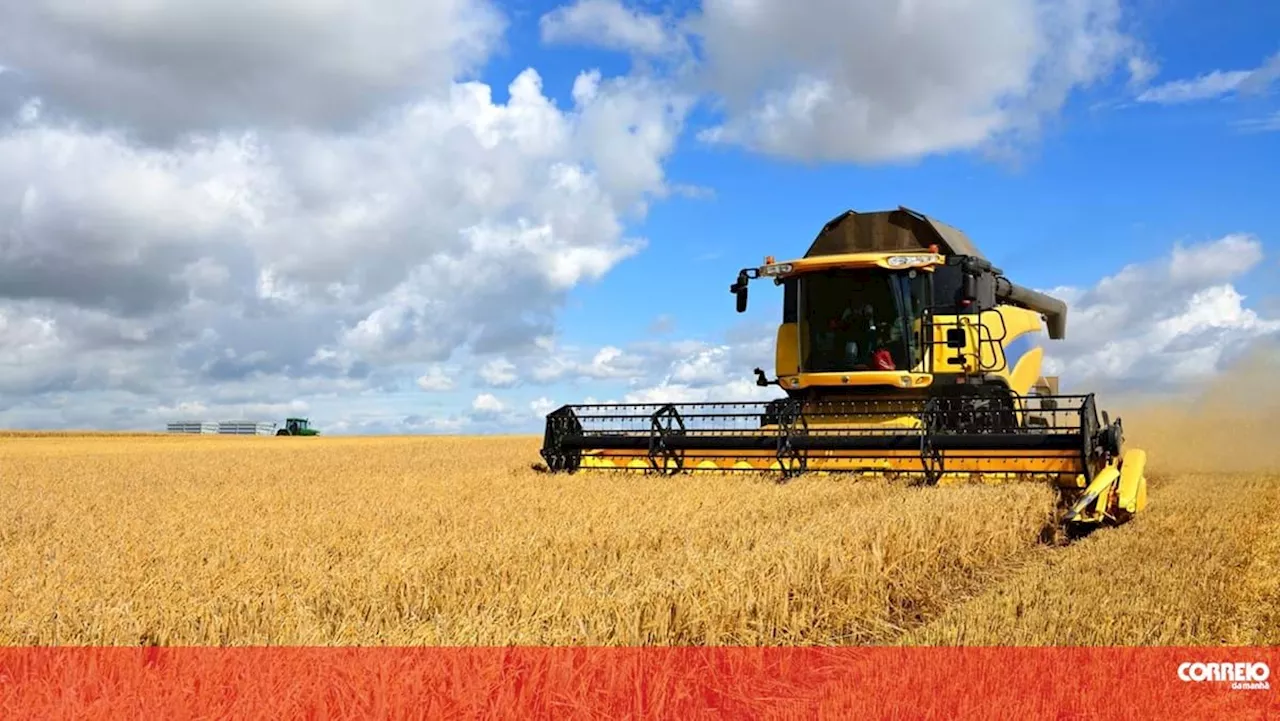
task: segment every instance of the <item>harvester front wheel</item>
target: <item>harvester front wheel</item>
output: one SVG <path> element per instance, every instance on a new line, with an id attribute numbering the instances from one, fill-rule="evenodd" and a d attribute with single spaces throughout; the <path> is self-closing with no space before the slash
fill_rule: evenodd
<path id="1" fill-rule="evenodd" d="M 276 434 L 278 436 L 287 436 L 292 435 L 288 429 L 279 429 Z"/>

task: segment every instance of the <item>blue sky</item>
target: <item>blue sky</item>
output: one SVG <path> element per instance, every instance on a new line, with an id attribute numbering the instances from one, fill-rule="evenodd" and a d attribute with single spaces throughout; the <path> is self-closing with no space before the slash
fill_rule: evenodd
<path id="1" fill-rule="evenodd" d="M 842 211 L 910 206 L 963 229 L 1018 283 L 1061 291 L 1073 307 L 1067 342 L 1049 346 L 1051 367 L 1086 389 L 1202 382 L 1280 331 L 1280 293 L 1274 290 L 1280 219 L 1272 195 L 1280 148 L 1280 5 L 1248 2 L 1007 0 L 950 12 L 926 1 L 908 23 L 906 5 L 816 0 L 804 16 L 763 0 L 754 16 L 730 2 L 419 2 L 337 3 L 321 14 L 213 1 L 149 6 L 110 2 L 99 11 L 0 12 L 0 109 L 0 245 L 11 257 L 0 306 L 9 341 L 0 344 L 0 425 L 150 427 L 181 416 L 278 418 L 304 412 L 332 433 L 532 431 L 551 406 L 579 400 L 753 398 L 752 366 L 772 367 L 771 343 L 781 298 L 759 285 L 746 316 L 736 315 L 728 287 L 740 267 L 803 252 L 821 224 Z M 637 253 L 618 251 L 633 236 L 645 239 Z"/>
<path id="2" fill-rule="evenodd" d="M 1121 79 L 1071 98 L 1061 116 L 1016 167 L 974 154 L 949 155 L 894 165 L 809 164 L 781 161 L 736 149 L 708 148 L 686 133 L 668 168 L 673 180 L 714 190 L 714 199 L 675 198 L 656 205 L 646 222 L 635 226 L 653 243 L 644 255 L 618 267 L 603 284 L 576 292 L 577 308 L 564 316 L 565 334 L 597 342 L 619 342 L 645 328 L 649 318 L 619 319 L 611 310 L 644 295 L 654 312 L 679 316 L 692 331 L 711 332 L 733 321 L 731 297 L 724 291 L 739 267 L 759 262 L 764 255 L 801 254 L 823 222 L 847 208 L 870 210 L 904 205 L 922 210 L 965 230 L 1011 274 L 1039 287 L 1091 283 L 1127 264 L 1164 254 L 1174 242 L 1201 242 L 1233 232 L 1255 232 L 1270 251 L 1280 230 L 1280 206 L 1269 201 L 1280 156 L 1280 133 L 1242 132 L 1232 124 L 1280 111 L 1276 97 L 1212 99 L 1173 106 L 1129 103 Z M 1172 3 L 1144 23 L 1163 66 L 1160 78 L 1181 79 L 1220 69 L 1252 68 L 1279 49 L 1280 9 L 1236 3 L 1213 10 L 1211 3 Z M 531 66 L 558 67 L 555 54 L 533 44 L 528 48 Z M 574 54 L 580 68 L 616 59 L 606 54 Z M 680 291 L 652 293 L 665 282 Z"/>
<path id="3" fill-rule="evenodd" d="M 1276 240 L 1280 233 L 1280 207 L 1271 201 L 1280 153 L 1280 132 L 1246 132 L 1236 124 L 1278 112 L 1280 105 L 1274 92 L 1260 97 L 1224 96 L 1171 105 L 1134 102 L 1122 74 L 1072 97 L 1042 136 L 1012 163 L 974 153 L 949 154 L 884 165 L 788 162 L 737 149 L 708 148 L 687 132 L 667 168 L 673 181 L 712 189 L 714 198 L 675 198 L 658 203 L 638 229 L 651 241 L 644 254 L 617 267 L 604 282 L 576 289 L 560 321 L 565 340 L 586 345 L 622 345 L 644 334 L 655 316 L 670 316 L 679 334 L 715 340 L 739 321 L 726 290 L 738 268 L 759 262 L 765 255 L 801 255 L 820 225 L 846 208 L 871 210 L 907 205 L 961 227 L 1019 282 L 1046 289 L 1061 285 L 1088 286 L 1128 265 L 1166 256 L 1175 243 L 1205 243 L 1235 232 L 1255 234 L 1268 259 L 1234 284 L 1253 301 L 1275 294 Z M 1193 78 L 1215 70 L 1253 69 L 1279 50 L 1280 8 L 1248 3 L 1139 3 L 1141 40 L 1153 49 L 1161 68 L 1151 84 Z M 524 32 L 527 48 L 512 53 L 539 68 L 618 67 L 618 55 L 605 52 L 567 52 L 538 44 L 532 32 Z M 773 323 L 780 300 L 764 285 L 754 295 L 750 317 Z M 506 73 L 514 66 L 505 61 L 496 65 Z"/>

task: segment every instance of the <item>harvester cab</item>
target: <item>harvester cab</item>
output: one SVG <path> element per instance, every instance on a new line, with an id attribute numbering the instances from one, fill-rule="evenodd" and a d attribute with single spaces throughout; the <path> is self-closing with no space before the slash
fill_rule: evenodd
<path id="1" fill-rule="evenodd" d="M 319 431 L 309 426 L 309 420 L 305 418 L 287 418 L 284 427 L 277 431 L 277 436 L 314 436 L 319 435 Z"/>
<path id="2" fill-rule="evenodd" d="M 1043 348 L 1027 343 L 1046 329 L 1050 340 L 1065 338 L 1067 309 L 1063 301 L 1013 283 L 959 230 L 907 208 L 888 211 L 842 214 L 825 224 L 803 257 L 743 269 L 730 287 L 739 313 L 747 309 L 750 282 L 770 278 L 781 290 L 781 321 L 776 330 L 774 378 L 755 368 L 757 385 L 778 387 L 780 396 L 772 401 L 564 406 L 548 415 L 542 455 L 553 472 L 590 468 L 656 471 L 775 471 L 785 478 L 809 471 L 913 475 L 932 485 L 980 477 L 985 481 L 1039 477 L 1060 489 L 1065 523 L 1080 524 L 1121 523 L 1146 506 L 1145 452 L 1124 449 L 1121 423 L 1098 411 L 1093 394 L 1061 395 L 1056 377 L 1042 375 Z"/>

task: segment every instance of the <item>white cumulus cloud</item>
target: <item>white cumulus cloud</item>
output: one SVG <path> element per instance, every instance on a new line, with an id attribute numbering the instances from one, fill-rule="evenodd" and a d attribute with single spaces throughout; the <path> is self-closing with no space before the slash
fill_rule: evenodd
<path id="1" fill-rule="evenodd" d="M 484 393 L 477 396 L 472 403 L 472 410 L 478 413 L 491 414 L 501 413 L 506 410 L 506 405 L 502 401 L 492 394 Z"/>
<path id="2" fill-rule="evenodd" d="M 531 379 L 540 383 L 549 383 L 565 380 L 609 380 L 638 379 L 646 374 L 646 360 L 643 356 L 631 353 L 612 345 L 599 348 L 588 358 L 580 358 L 575 349 L 562 347 L 552 344 L 540 349 L 537 356 L 541 358 L 533 367 L 530 374 Z"/>
<path id="3" fill-rule="evenodd" d="M 181 2 L 138 2 L 134 0 L 26 0 L 0 3 L 0 43 L 10 79 L 34 90 L 53 109 L 129 128 L 146 137 L 169 138 L 191 131 L 301 124 L 346 128 L 381 106 L 448 89 L 451 81 L 480 67 L 497 45 L 507 21 L 489 0 L 345 0 L 262 2 L 251 0 L 185 0 Z"/>
<path id="4" fill-rule="evenodd" d="M 483 364 L 478 371 L 479 378 L 486 384 L 493 387 L 509 387 L 516 384 L 519 378 L 516 371 L 516 366 L 508 360 L 502 359 L 494 359 Z"/>
<path id="5" fill-rule="evenodd" d="M 680 38 L 660 17 L 637 9 L 624 7 L 620 0 L 577 0 L 571 4 L 558 7 L 540 18 L 540 30 L 543 41 L 550 43 L 582 43 L 652 55 L 658 55 L 675 51 L 681 48 Z"/>
<path id="6" fill-rule="evenodd" d="M 704 0 L 700 14 L 687 22 L 705 49 L 701 80 L 721 98 L 727 121 L 703 132 L 704 140 L 738 144 L 773 155 L 811 160 L 890 161 L 949 151 L 974 149 L 1011 134 L 1033 134 L 1044 117 L 1055 114 L 1072 92 L 1089 86 L 1123 66 L 1141 50 L 1121 29 L 1122 14 L 1118 0 L 1075 0 L 1066 3 L 1035 0 L 996 0 L 980 3 L 959 3 L 942 0 L 818 0 L 799 13 L 785 0 Z"/>
<path id="7" fill-rule="evenodd" d="M 192 2 L 184 5 L 111 1 L 93 6 L 41 0 L 0 8 L 0 47 L 6 48 L 1 91 L 24 98 L 22 109 L 0 122 L 0 310 L 10 332 L 0 334 L 0 387 L 21 391 L 0 401 L 6 425 L 84 423 L 107 427 L 149 425 L 183 399 L 199 399 L 213 411 L 252 397 L 267 404 L 414 388 L 444 392 L 456 382 L 441 366 L 456 357 L 485 358 L 533 347 L 554 332 L 558 310 L 574 287 L 600 280 L 647 245 L 627 227 L 645 215 L 649 203 L 670 193 L 664 171 L 690 103 L 660 79 L 581 72 L 569 101 L 553 101 L 533 67 L 515 74 L 501 103 L 488 84 L 464 77 L 490 50 L 505 22 L 486 1 L 454 0 L 423 5 L 386 0 L 376 7 L 339 0 L 315 5 Z M 393 422 L 371 410 L 350 428 L 381 428 Z M 68 393 L 80 394 L 81 405 L 63 402 Z"/>
<path id="8" fill-rule="evenodd" d="M 529 407 L 533 415 L 541 419 L 560 406 L 548 398 L 544 397 L 539 397 L 530 403 Z"/>
<path id="9" fill-rule="evenodd" d="M 1190 246 L 1176 245 L 1167 258 L 1128 266 L 1088 288 L 1059 288 L 1051 292 L 1069 301 L 1067 339 L 1046 344 L 1046 373 L 1060 375 L 1064 389 L 1119 388 L 1153 389 L 1208 378 L 1239 358 L 1259 342 L 1280 335 L 1280 317 L 1267 317 L 1246 306 L 1246 300 L 1234 282 L 1263 262 L 1261 241 L 1250 235 L 1232 234 L 1213 241 Z"/>
<path id="10" fill-rule="evenodd" d="M 445 391 L 452 390 L 456 384 L 453 376 L 447 371 L 439 365 L 433 365 L 423 375 L 418 377 L 416 381 L 417 386 L 425 391 L 432 392 Z"/>
<path id="11" fill-rule="evenodd" d="M 946 152 L 978 149 L 1035 136 L 1044 120 L 1054 116 L 1071 95 L 1119 72 L 1127 73 L 1130 84 L 1141 88 L 1157 71 L 1138 40 L 1127 33 L 1120 0 L 997 0 L 962 4 L 947 0 L 811 0 L 800 13 L 787 0 L 704 0 L 678 17 L 615 0 L 576 0 L 541 16 L 544 42 L 573 42 L 673 60 L 674 75 L 705 94 L 722 119 L 697 134 L 706 142 L 736 145 L 777 157 L 818 161 L 890 162 Z"/>

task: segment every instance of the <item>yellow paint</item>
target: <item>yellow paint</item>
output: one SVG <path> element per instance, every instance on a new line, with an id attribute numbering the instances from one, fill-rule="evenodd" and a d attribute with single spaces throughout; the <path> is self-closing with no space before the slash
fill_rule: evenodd
<path id="1" fill-rule="evenodd" d="M 945 262 L 943 256 L 926 252 L 917 251 L 913 252 L 876 252 L 830 255 L 784 261 L 772 265 L 791 265 L 791 270 L 786 273 L 769 273 L 770 264 L 757 268 L 762 277 L 788 277 L 801 273 L 834 268 L 880 267 L 885 269 L 900 270 L 908 267 L 932 273 L 933 268 Z M 906 256 L 917 259 L 910 266 L 896 267 L 889 264 L 889 257 Z"/>
<path id="2" fill-rule="evenodd" d="M 1146 452 L 1139 449 L 1130 449 L 1124 455 L 1120 466 L 1119 487 L 1119 506 L 1124 510 L 1130 513 L 1140 512 L 1146 505 L 1146 483 L 1144 475 L 1146 462 Z"/>
<path id="3" fill-rule="evenodd" d="M 1010 388 L 1020 396 L 1027 396 L 1040 377 L 1044 348 L 1036 347 L 1025 354 L 1019 361 L 1010 375 L 1009 380 Z"/>
<path id="4" fill-rule="evenodd" d="M 828 414 L 824 414 L 818 411 L 811 410 L 805 413 L 805 421 L 809 429 L 820 429 L 826 425 L 849 431 L 862 430 L 895 429 L 910 430 L 922 428 L 924 424 L 918 417 L 905 415 L 901 416 L 890 416 L 871 414 L 840 413 L 838 410 Z M 773 424 L 761 425 L 761 431 L 775 431 L 780 427 Z"/>
<path id="5" fill-rule="evenodd" d="M 939 376 L 980 373 L 1004 380 L 1016 395 L 1025 396 L 1047 382 L 1040 376 L 1044 360 L 1044 348 L 1033 347 L 1010 369 L 1004 349 L 1026 335 L 1043 332 L 1044 318 L 1035 311 L 1005 305 L 974 315 L 932 316 L 931 341 L 922 347 L 923 357 L 914 368 L 891 371 L 864 371 L 801 373 L 800 362 L 808 340 L 806 319 L 778 325 L 775 341 L 775 374 L 783 388 L 794 390 L 849 386 L 884 386 L 881 400 L 893 401 L 896 393 L 926 388 L 940 381 Z M 1126 513 L 1140 512 L 1146 506 L 1145 452 L 1128 450 L 1122 463 L 1097 470 L 1087 468 L 1078 450 L 1054 452 L 994 451 L 964 451 L 943 453 L 940 485 L 1034 480 L 1083 493 L 1068 517 L 1081 523 L 1123 519 Z M 933 253 L 887 252 L 846 254 L 797 259 L 758 268 L 762 277 L 779 278 L 836 268 L 878 267 L 890 270 L 914 269 L 930 273 L 946 259 Z M 884 452 L 811 452 L 804 461 L 809 474 L 841 473 L 874 478 L 903 473 L 917 475 L 925 468 L 918 449 Z M 727 459 L 714 452 L 687 452 L 685 457 L 689 471 L 783 471 L 774 451 L 733 451 Z M 919 428 L 923 422 L 905 406 L 900 417 L 875 414 L 824 415 L 802 408 L 809 432 L 836 425 L 840 430 Z M 582 467 L 651 470 L 646 451 L 596 451 L 584 453 Z M 947 330 L 958 328 L 964 332 L 964 345 L 956 350 L 946 345 Z M 890 266 L 888 259 L 895 256 L 911 256 L 916 260 L 904 266 Z M 964 363 L 953 366 L 946 361 L 959 355 Z M 762 427 L 749 433 L 769 432 L 772 427 Z M 791 265 L 784 274 L 779 265 Z M 919 334 L 920 321 L 913 328 Z"/>
<path id="6" fill-rule="evenodd" d="M 915 387 L 925 387 L 931 384 L 933 379 L 932 375 L 923 373 L 913 373 L 906 371 L 862 371 L 807 373 L 778 374 L 785 388 L 802 389 L 812 387 L 886 385 L 902 388 Z M 778 346 L 778 368 L 784 365 L 782 346 Z"/>
<path id="7" fill-rule="evenodd" d="M 1068 515 L 1068 520 L 1096 521 L 1100 519 L 1107 510 L 1107 503 L 1120 475 L 1118 469 L 1112 465 L 1103 468 L 1085 490 L 1081 500 L 1073 507 Z M 1090 507 L 1094 509 L 1092 513 L 1087 512 Z M 1087 504 L 1084 502 L 1094 496 Z"/>
<path id="8" fill-rule="evenodd" d="M 798 326 L 794 323 L 784 323 L 779 326 L 776 336 L 775 377 L 793 376 L 799 372 Z"/>
<path id="9" fill-rule="evenodd" d="M 1023 476 L 1028 472 L 1039 474 L 1064 487 L 1073 486 L 1082 470 L 1079 452 L 1065 451 L 1031 457 L 1020 451 L 956 451 L 943 453 L 944 471 L 956 474 L 989 474 Z M 919 451 L 857 452 L 822 451 L 810 453 L 805 461 L 809 472 L 868 473 L 875 475 L 897 472 L 919 473 L 923 468 Z M 737 451 L 729 459 L 710 452 L 689 451 L 685 455 L 685 469 L 690 472 L 737 469 L 744 470 L 782 471 L 774 451 Z M 647 471 L 651 468 L 645 451 L 603 450 L 584 456 L 583 467 L 604 468 L 610 467 Z"/>
<path id="10" fill-rule="evenodd" d="M 804 322 L 779 324 L 776 335 L 775 373 L 784 388 L 799 390 L 820 387 L 851 386 L 885 386 L 897 388 L 922 388 L 932 385 L 937 379 L 922 370 L 931 366 L 935 374 L 942 375 L 984 373 L 1004 379 L 1015 393 L 1026 396 L 1038 380 L 1044 352 L 1039 346 L 1026 353 L 1015 369 L 1009 368 L 1003 349 L 1025 335 L 1042 332 L 1043 319 L 1038 313 L 1017 307 L 1003 305 L 976 315 L 937 315 L 932 318 L 933 342 L 924 346 L 921 360 L 913 368 L 891 371 L 862 371 L 806 373 L 799 372 L 799 360 L 806 338 Z M 803 262 L 793 261 L 793 275 L 802 271 L 873 264 L 871 260 L 896 254 L 851 254 L 842 256 L 826 256 Z M 965 333 L 964 347 L 951 349 L 945 342 L 947 330 L 960 329 Z M 946 361 L 957 356 L 963 359 L 963 365 L 951 365 Z"/>
<path id="11" fill-rule="evenodd" d="M 1042 332 L 1043 317 L 1037 312 L 1022 308 L 1010 306 L 999 306 L 1005 329 L 1003 344 L 1007 345 L 1028 334 Z"/>

